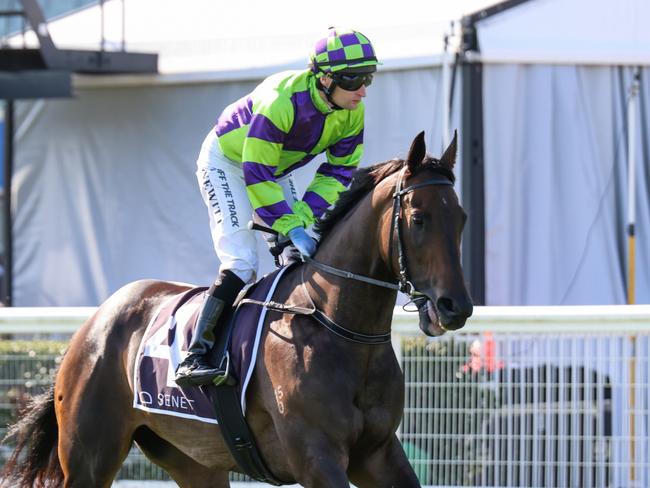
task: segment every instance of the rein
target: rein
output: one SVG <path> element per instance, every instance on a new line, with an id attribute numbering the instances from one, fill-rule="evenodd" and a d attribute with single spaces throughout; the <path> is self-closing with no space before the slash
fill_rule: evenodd
<path id="1" fill-rule="evenodd" d="M 398 291 L 401 291 L 400 286 L 397 284 L 383 281 L 357 274 L 321 263 L 308 256 L 302 256 L 303 261 L 324 272 L 344 278 L 351 279 L 371 284 L 376 286 L 383 287 Z"/>

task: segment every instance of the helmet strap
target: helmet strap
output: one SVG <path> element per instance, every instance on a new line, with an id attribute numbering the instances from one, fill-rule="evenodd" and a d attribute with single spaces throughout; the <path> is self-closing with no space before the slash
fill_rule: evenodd
<path id="1" fill-rule="evenodd" d="M 333 78 L 331 78 L 332 81 L 329 88 L 321 83 L 321 79 L 320 77 L 316 79 L 316 84 L 317 88 L 325 94 L 327 100 L 334 110 L 341 110 L 342 108 L 335 103 L 332 98 L 332 94 L 337 86 L 337 81 Z"/>

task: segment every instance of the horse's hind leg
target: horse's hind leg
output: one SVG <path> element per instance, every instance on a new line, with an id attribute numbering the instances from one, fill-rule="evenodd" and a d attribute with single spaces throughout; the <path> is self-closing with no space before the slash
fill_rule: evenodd
<path id="1" fill-rule="evenodd" d="M 85 410 L 81 412 L 74 407 L 64 414 L 58 411 L 60 433 L 58 451 L 60 461 L 64 476 L 64 488 L 86 488 L 90 487 L 99 488 L 110 487 L 130 449 L 132 442 L 132 432 L 123 424 L 119 420 L 119 414 L 104 411 L 100 413 L 93 414 L 93 410 Z"/>
<path id="2" fill-rule="evenodd" d="M 102 354 L 89 354 L 90 341 L 80 344 L 85 338 L 81 337 L 77 344 L 73 343 L 64 358 L 57 376 L 54 395 L 55 408 L 59 432 L 58 454 L 64 477 L 64 488 L 100 488 L 109 487 L 119 470 L 131 447 L 135 421 L 133 410 L 131 406 L 132 397 L 124 372 L 120 369 L 120 353 L 105 348 Z"/>
<path id="3" fill-rule="evenodd" d="M 84 393 L 89 397 L 85 400 L 55 396 L 55 401 L 60 404 L 57 413 L 59 428 L 59 440 L 58 453 L 64 476 L 64 488 L 101 488 L 110 487 L 132 445 L 132 428 L 129 424 L 128 415 L 112 403 L 114 399 L 111 394 L 88 391 L 98 388 L 86 387 Z"/>
<path id="4" fill-rule="evenodd" d="M 227 471 L 219 471 L 205 467 L 183 453 L 146 427 L 140 427 L 135 432 L 134 439 L 147 458 L 165 470 L 178 484 L 180 488 L 226 488 L 230 486 Z"/>

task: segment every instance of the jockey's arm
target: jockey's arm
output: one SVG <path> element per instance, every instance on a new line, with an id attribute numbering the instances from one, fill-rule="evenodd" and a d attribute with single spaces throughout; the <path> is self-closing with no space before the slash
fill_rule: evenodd
<path id="1" fill-rule="evenodd" d="M 248 197 L 255 212 L 272 229 L 284 235 L 294 228 L 303 226 L 302 220 L 294 213 L 287 203 L 281 186 L 277 183 L 275 173 L 279 163 L 285 138 L 293 122 L 293 108 L 290 101 L 279 97 L 255 108 L 255 112 L 252 118 L 248 134 L 244 141 L 242 153 L 242 168 Z"/>
<path id="2" fill-rule="evenodd" d="M 305 226 L 310 225 L 324 213 L 326 209 L 336 202 L 340 193 L 348 187 L 359 164 L 363 153 L 363 106 L 351 113 L 351 124 L 348 133 L 327 149 L 327 162 L 320 165 L 313 179 L 307 188 L 302 200 L 295 203 L 292 210 L 301 218 Z"/>

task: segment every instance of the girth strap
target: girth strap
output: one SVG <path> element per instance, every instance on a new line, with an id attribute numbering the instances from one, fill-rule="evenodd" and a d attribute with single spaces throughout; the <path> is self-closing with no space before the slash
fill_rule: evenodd
<path id="1" fill-rule="evenodd" d="M 274 477 L 264 462 L 258 449 L 254 438 L 242 413 L 236 385 L 223 384 L 222 386 L 205 388 L 212 402 L 222 436 L 235 460 L 247 475 L 257 480 L 271 485 L 278 486 L 289 484 Z"/>
<path id="2" fill-rule="evenodd" d="M 257 446 L 255 438 L 249 427 L 242 411 L 237 385 L 231 380 L 216 387 L 211 386 L 201 387 L 211 400 L 222 436 L 232 455 L 239 466 L 249 477 L 268 484 L 276 486 L 286 485 L 292 483 L 276 478 L 267 466 Z M 222 361 L 228 357 L 228 348 L 235 323 L 234 316 L 231 316 L 219 337 L 215 349 L 220 355 L 219 357 Z M 277 281 L 287 268 L 278 272 Z"/>

